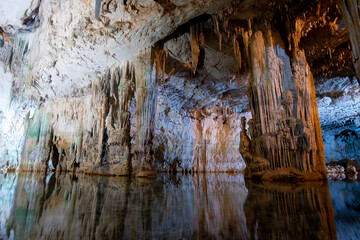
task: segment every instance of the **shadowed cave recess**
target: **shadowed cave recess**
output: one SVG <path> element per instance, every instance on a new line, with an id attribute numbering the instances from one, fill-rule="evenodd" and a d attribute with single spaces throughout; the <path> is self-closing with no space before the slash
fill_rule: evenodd
<path id="1" fill-rule="evenodd" d="M 150 178 L 160 172 L 244 172 L 246 178 L 269 180 L 292 180 L 301 181 L 327 178 L 327 173 L 358 175 L 360 154 L 360 6 L 357 0 L 292 0 L 280 1 L 258 0 L 181 0 L 130 0 L 126 1 L 106 0 L 16 0 L 11 2 L 1 1 L 0 6 L 0 164 L 4 171 L 75 172 L 104 175 L 129 175 Z"/>

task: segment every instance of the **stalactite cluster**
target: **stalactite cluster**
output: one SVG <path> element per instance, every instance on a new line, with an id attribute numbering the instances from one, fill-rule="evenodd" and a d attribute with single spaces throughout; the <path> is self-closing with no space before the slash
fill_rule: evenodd
<path id="1" fill-rule="evenodd" d="M 121 175 L 130 175 L 132 170 L 131 158 L 130 119 L 131 115 L 130 108 L 131 102 L 134 96 L 135 86 L 135 67 L 127 62 L 124 66 L 116 66 L 108 69 L 104 75 L 92 84 L 92 94 L 86 99 L 70 100 L 58 103 L 46 104 L 40 108 L 32 118 L 28 120 L 27 135 L 23 155 L 25 159 L 19 169 L 41 171 L 47 170 L 68 171 L 80 171 L 91 173 Z M 51 106 L 58 106 L 58 108 L 51 108 Z"/>

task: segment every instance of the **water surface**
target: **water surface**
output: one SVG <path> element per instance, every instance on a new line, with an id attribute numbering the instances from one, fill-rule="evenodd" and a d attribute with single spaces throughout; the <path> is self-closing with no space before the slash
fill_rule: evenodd
<path id="1" fill-rule="evenodd" d="M 123 177 L 98 177 L 64 174 L 59 175 L 51 174 L 46 176 L 39 174 L 1 174 L 0 179 L 0 239 L 13 239 L 337 239 L 359 239 L 360 213 L 359 208 L 360 190 L 359 182 L 353 183 L 335 181 L 300 184 L 268 184 L 245 181 L 242 175 L 217 174 L 181 175 L 161 175 L 152 180 Z"/>

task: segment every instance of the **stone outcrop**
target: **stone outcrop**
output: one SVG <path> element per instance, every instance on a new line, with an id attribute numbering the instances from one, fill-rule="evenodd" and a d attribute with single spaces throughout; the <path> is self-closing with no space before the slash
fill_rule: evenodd
<path id="1" fill-rule="evenodd" d="M 346 177 L 345 173 L 345 169 L 344 167 L 339 165 L 334 165 L 336 166 L 326 166 L 327 174 L 328 174 L 328 178 L 333 179 L 340 180 L 344 180 Z"/>
<path id="2" fill-rule="evenodd" d="M 358 172 L 360 171 L 360 165 L 358 161 L 359 160 L 343 159 L 339 161 L 335 161 L 327 163 L 327 171 L 330 178 L 335 179 L 344 179 L 346 178 L 353 181 L 357 180 L 358 176 Z"/>

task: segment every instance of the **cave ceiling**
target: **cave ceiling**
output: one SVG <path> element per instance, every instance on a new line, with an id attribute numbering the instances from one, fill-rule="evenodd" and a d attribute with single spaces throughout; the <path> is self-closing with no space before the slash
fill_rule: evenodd
<path id="1" fill-rule="evenodd" d="M 301 49 L 305 50 L 307 60 L 316 79 L 341 76 L 355 76 L 354 68 L 351 59 L 351 46 L 349 34 L 334 1 L 276 1 L 260 0 L 256 1 L 206 0 L 193 1 L 189 0 L 125 0 L 121 1 L 109 0 L 68 0 L 64 1 L 48 0 L 17 0 L 12 3 L 4 2 L 0 3 L 1 60 L 5 62 L 14 75 L 13 92 L 26 93 L 31 98 L 38 100 L 59 98 L 70 96 L 81 96 L 90 91 L 92 82 L 101 76 L 108 67 L 125 60 L 132 60 L 141 48 L 152 46 L 159 51 L 163 50 L 166 57 L 165 71 L 168 77 L 178 72 L 189 72 L 188 76 L 194 76 L 200 68 L 205 81 L 206 76 L 221 81 L 230 81 L 236 78 L 247 77 L 249 72 L 246 61 L 246 53 L 240 53 L 240 57 L 245 58 L 240 64 L 238 53 L 243 46 L 241 42 L 237 50 L 235 37 L 243 31 L 253 31 L 266 25 L 278 31 L 284 41 L 284 47 L 290 56 L 293 42 L 292 38 L 297 38 Z M 191 48 L 193 35 L 192 31 L 199 31 L 203 42 L 196 66 Z M 303 25 L 301 33 L 296 33 L 294 25 L 297 19 Z"/>

